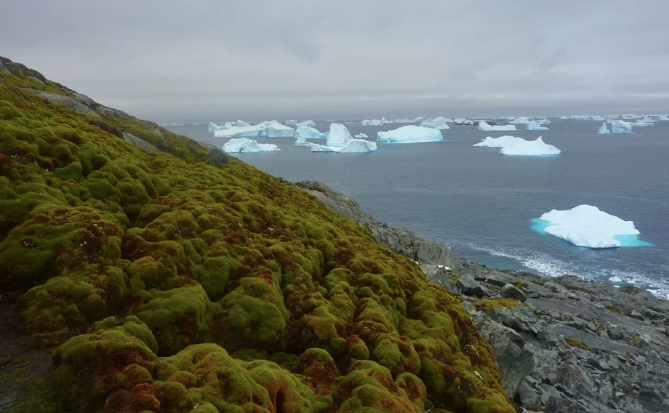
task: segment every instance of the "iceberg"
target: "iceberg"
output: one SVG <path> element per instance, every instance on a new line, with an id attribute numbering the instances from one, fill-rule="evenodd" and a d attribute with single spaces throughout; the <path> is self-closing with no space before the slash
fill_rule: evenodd
<path id="1" fill-rule="evenodd" d="M 612 122 L 611 123 L 611 133 L 618 134 L 628 134 L 632 133 L 632 124 L 628 122 L 621 120 L 617 120 Z"/>
<path id="2" fill-rule="evenodd" d="M 532 121 L 529 118 L 525 117 L 518 117 L 509 122 L 509 123 L 513 125 L 526 124 Z"/>
<path id="3" fill-rule="evenodd" d="M 531 121 L 526 124 L 526 126 L 527 130 L 536 131 L 549 130 L 549 128 L 542 126 L 536 121 Z"/>
<path id="4" fill-rule="evenodd" d="M 658 121 L 669 121 L 669 115 L 660 115 L 658 119 Z"/>
<path id="5" fill-rule="evenodd" d="M 382 120 L 374 119 L 370 120 L 363 120 L 361 123 L 361 125 L 366 126 L 379 126 L 383 124 Z"/>
<path id="6" fill-rule="evenodd" d="M 480 121 L 478 126 L 478 130 L 483 131 L 515 131 L 517 130 L 515 125 L 491 125 L 484 121 Z"/>
<path id="7" fill-rule="evenodd" d="M 607 126 L 607 124 L 605 121 L 600 128 L 598 132 L 600 134 L 610 134 L 610 132 Z"/>
<path id="8" fill-rule="evenodd" d="M 276 121 L 266 121 L 253 126 L 240 126 L 240 122 L 245 125 L 244 121 L 237 121 L 237 126 L 231 127 L 227 129 L 214 130 L 214 136 L 218 138 L 230 138 L 253 137 L 292 137 L 294 133 L 294 129 L 283 125 Z"/>
<path id="9" fill-rule="evenodd" d="M 347 128 L 343 124 L 337 123 L 332 123 L 328 134 L 326 142 L 326 146 L 333 147 L 342 147 L 346 145 L 353 138 Z"/>
<path id="10" fill-rule="evenodd" d="M 212 133 L 217 130 L 221 129 L 221 126 L 212 122 L 209 122 L 208 128 L 208 132 L 211 133 Z"/>
<path id="11" fill-rule="evenodd" d="M 237 120 L 236 125 L 236 126 L 243 127 L 247 127 L 251 126 L 250 124 L 246 122 L 241 120 Z"/>
<path id="12" fill-rule="evenodd" d="M 297 126 L 302 125 L 302 126 L 306 126 L 314 128 L 316 127 L 316 123 L 312 120 L 307 120 L 302 122 L 296 123 Z"/>
<path id="13" fill-rule="evenodd" d="M 568 116 L 562 116 L 561 115 L 560 120 L 570 120 L 570 117 Z"/>
<path id="14" fill-rule="evenodd" d="M 450 128 L 447 122 L 451 122 L 453 120 L 442 117 L 439 117 L 431 119 L 427 119 L 421 122 L 419 126 L 437 129 L 443 130 L 450 129 Z"/>
<path id="15" fill-rule="evenodd" d="M 364 134 L 365 133 L 361 133 L 357 135 L 355 135 L 355 138 L 360 139 L 364 139 L 368 138 L 368 135 Z"/>
<path id="16" fill-rule="evenodd" d="M 540 137 L 533 141 L 527 141 L 523 139 L 513 141 L 501 148 L 500 153 L 501 155 L 516 156 L 537 156 L 558 155 L 562 152 L 559 149 L 552 145 L 547 144 L 543 142 L 542 137 Z"/>
<path id="17" fill-rule="evenodd" d="M 473 125 L 474 123 L 473 121 L 469 119 L 458 118 L 453 121 L 455 125 Z"/>
<path id="18" fill-rule="evenodd" d="M 287 126 L 283 125 L 276 121 L 271 121 L 266 124 L 265 128 L 265 132 L 266 136 L 271 138 L 288 137 L 293 137 L 295 129 Z"/>
<path id="19" fill-rule="evenodd" d="M 377 132 L 377 141 L 383 143 L 415 143 L 426 142 L 443 141 L 443 137 L 441 131 L 438 129 L 412 125 L 407 125 L 394 130 L 383 132 L 384 131 Z"/>
<path id="20" fill-rule="evenodd" d="M 655 123 L 651 122 L 640 121 L 642 120 L 635 122 L 631 122 L 630 125 L 634 127 L 647 127 L 654 126 L 654 124 Z"/>
<path id="21" fill-rule="evenodd" d="M 246 138 L 234 138 L 224 144 L 222 148 L 224 152 L 231 153 L 239 153 L 262 152 L 276 151 L 280 150 L 277 145 L 271 144 L 261 144 L 254 140 Z"/>
<path id="22" fill-rule="evenodd" d="M 344 146 L 334 147 L 323 145 L 311 144 L 311 152 L 324 152 L 347 153 L 364 153 L 376 151 L 377 147 L 376 143 L 360 139 L 350 139 Z"/>
<path id="23" fill-rule="evenodd" d="M 480 142 L 472 146 L 478 147 L 482 147 L 501 148 L 505 146 L 511 145 L 517 142 L 524 141 L 524 139 L 517 137 L 510 136 L 506 135 L 507 136 L 502 136 L 497 138 L 487 137 Z"/>
<path id="24" fill-rule="evenodd" d="M 348 153 L 364 153 L 378 150 L 375 142 L 371 142 L 361 139 L 353 139 L 347 128 L 343 124 L 335 123 L 330 124 L 330 131 L 324 135 L 327 135 L 326 145 L 309 144 L 312 152 L 325 152 Z"/>
<path id="25" fill-rule="evenodd" d="M 311 143 L 307 142 L 307 139 L 322 139 L 327 137 L 327 134 L 319 132 L 318 130 L 312 127 L 303 125 L 298 123 L 294 133 L 294 136 L 296 140 L 295 145 L 298 146 L 311 146 Z"/>
<path id="26" fill-rule="evenodd" d="M 590 248 L 615 248 L 623 246 L 619 238 L 627 236 L 637 236 L 641 233 L 636 229 L 632 221 L 625 221 L 615 216 L 606 213 L 593 206 L 587 205 L 580 205 L 572 209 L 563 211 L 553 210 L 542 215 L 540 219 L 548 225 L 543 230 L 549 234 L 578 246 Z"/>

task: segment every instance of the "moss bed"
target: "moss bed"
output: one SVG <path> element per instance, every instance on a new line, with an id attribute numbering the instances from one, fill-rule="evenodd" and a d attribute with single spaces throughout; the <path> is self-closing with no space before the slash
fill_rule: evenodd
<path id="1" fill-rule="evenodd" d="M 234 158 L 215 164 L 207 161 L 207 150 L 189 139 L 117 111 L 93 105 L 99 116 L 81 114 L 24 90 L 29 87 L 81 99 L 55 82 L 36 83 L 33 71 L 15 63 L 6 65 L 13 74 L 0 74 L 0 290 L 25 290 L 21 299 L 26 330 L 52 349 L 59 410 L 70 412 L 409 412 L 421 413 L 432 406 L 453 412 L 515 413 L 504 392 L 489 344 L 479 335 L 458 300 L 441 287 L 429 281 L 414 262 L 377 244 L 364 229 L 330 211 L 305 193 Z M 122 139 L 121 132 L 131 133 L 161 149 L 149 154 Z"/>

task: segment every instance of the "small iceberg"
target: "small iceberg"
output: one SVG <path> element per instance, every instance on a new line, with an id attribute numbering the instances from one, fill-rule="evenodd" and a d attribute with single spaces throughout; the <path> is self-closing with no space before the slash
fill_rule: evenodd
<path id="1" fill-rule="evenodd" d="M 657 120 L 660 121 L 669 121 L 669 115 L 660 115 Z"/>
<path id="2" fill-rule="evenodd" d="M 483 131 L 515 131 L 517 130 L 515 125 L 491 125 L 484 121 L 480 121 L 478 125 L 478 130 Z"/>
<path id="3" fill-rule="evenodd" d="M 330 124 L 330 130 L 327 135 L 326 145 L 310 144 L 311 150 L 313 152 L 325 152 L 348 153 L 363 153 L 372 152 L 377 150 L 377 146 L 375 142 L 371 142 L 361 139 L 353 139 L 347 128 L 343 124 L 335 123 Z"/>
<path id="4" fill-rule="evenodd" d="M 611 133 L 608 128 L 606 122 L 604 122 L 598 131 L 599 134 L 609 134 Z"/>
<path id="5" fill-rule="evenodd" d="M 316 127 L 316 123 L 312 120 L 308 120 L 294 124 L 297 126 L 301 126 L 300 125 L 314 128 Z"/>
<path id="6" fill-rule="evenodd" d="M 277 145 L 271 144 L 261 144 L 254 140 L 246 138 L 234 138 L 224 144 L 222 150 L 228 153 L 240 153 L 263 152 L 277 151 L 280 150 Z"/>
<path id="7" fill-rule="evenodd" d="M 638 239 L 639 232 L 632 221 L 625 221 L 615 216 L 606 213 L 593 206 L 587 205 L 581 205 L 569 210 L 562 211 L 554 210 L 542 215 L 539 220 L 534 220 L 533 229 L 542 230 L 549 234 L 578 246 L 595 249 L 612 248 L 627 246 L 646 246 L 651 245 Z"/>
<path id="8" fill-rule="evenodd" d="M 502 136 L 498 138 L 486 137 L 484 140 L 472 146 L 482 147 L 501 148 L 500 154 L 511 156 L 541 156 L 558 155 L 562 152 L 553 145 L 549 145 L 543 142 L 542 137 L 540 137 L 533 141 L 527 141 L 524 139 L 518 137 L 508 136 Z"/>
<path id="9" fill-rule="evenodd" d="M 549 128 L 541 125 L 539 122 L 535 121 L 531 121 L 526 124 L 526 129 L 532 131 L 538 131 L 549 130 Z"/>
<path id="10" fill-rule="evenodd" d="M 380 121 L 379 119 L 365 120 L 361 121 L 361 125 L 366 126 L 379 126 L 385 123 L 385 118 L 382 118 Z"/>
<path id="11" fill-rule="evenodd" d="M 412 125 L 409 125 L 398 128 L 398 129 L 385 132 L 381 131 L 377 133 L 377 141 L 383 143 L 415 143 L 426 142 L 443 141 L 443 137 L 441 131 L 438 129 Z"/>
<path id="12" fill-rule="evenodd" d="M 621 120 L 617 120 L 612 122 L 611 123 L 611 133 L 616 134 L 631 134 L 632 132 L 632 124 L 628 122 Z"/>
<path id="13" fill-rule="evenodd" d="M 552 145 L 547 144 L 543 142 L 542 137 L 538 137 L 535 141 L 527 141 L 523 139 L 517 140 L 507 145 L 503 146 L 500 152 L 501 155 L 514 156 L 541 156 L 558 155 L 562 152 L 559 149 Z"/>
<path id="14" fill-rule="evenodd" d="M 355 138 L 360 139 L 364 139 L 368 138 L 368 135 L 364 134 L 365 133 L 361 133 L 357 135 L 355 135 Z"/>
<path id="15" fill-rule="evenodd" d="M 480 142 L 472 146 L 478 147 L 482 147 L 501 148 L 519 141 L 524 141 L 524 139 L 517 137 L 505 135 L 497 138 L 487 137 Z"/>
<path id="16" fill-rule="evenodd" d="M 443 130 L 451 129 L 447 123 L 453 120 L 442 117 L 439 117 L 431 119 L 427 119 L 421 122 L 419 126 L 436 129 Z"/>
<path id="17" fill-rule="evenodd" d="M 319 132 L 318 130 L 312 127 L 301 124 L 297 124 L 293 137 L 296 139 L 295 146 L 304 146 L 308 147 L 311 146 L 311 143 L 307 142 L 307 139 L 322 139 L 326 138 L 328 134 Z"/>
<path id="18" fill-rule="evenodd" d="M 510 124 L 515 125 L 521 125 L 530 123 L 531 121 L 529 118 L 525 117 L 517 117 L 509 122 Z"/>
<path id="19" fill-rule="evenodd" d="M 474 121 L 469 119 L 457 118 L 453 121 L 455 125 L 474 125 Z"/>

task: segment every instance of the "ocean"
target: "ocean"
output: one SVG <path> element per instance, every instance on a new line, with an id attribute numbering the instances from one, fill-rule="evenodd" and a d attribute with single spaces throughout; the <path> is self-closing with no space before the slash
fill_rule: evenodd
<path id="1" fill-rule="evenodd" d="M 444 142 L 409 144 L 379 144 L 378 152 L 366 154 L 311 153 L 308 148 L 295 147 L 293 138 L 257 138 L 258 142 L 277 144 L 281 150 L 276 152 L 237 154 L 238 158 L 270 174 L 290 181 L 317 180 L 356 199 L 365 211 L 390 225 L 409 229 L 428 239 L 445 243 L 455 255 L 501 269 L 521 270 L 554 276 L 566 274 L 623 285 L 632 284 L 648 289 L 661 296 L 669 297 L 669 122 L 656 122 L 654 127 L 635 128 L 632 135 L 601 135 L 596 132 L 603 122 L 552 120 L 549 131 L 481 132 L 474 126 L 454 126 L 443 132 Z M 632 221 L 641 234 L 638 238 L 652 245 L 601 250 L 583 248 L 532 229 L 532 220 L 553 209 L 565 210 L 585 203 L 627 221 Z M 542 135 L 544 141 L 561 149 L 563 154 L 553 157 L 512 157 L 499 155 L 499 149 L 471 146 L 487 136 L 496 137 L 508 134 L 532 140 Z M 207 132 L 207 125 L 169 126 L 172 131 L 221 147 L 228 139 L 216 139 Z M 403 125 L 364 126 L 346 122 L 351 134 L 366 133 L 374 141 L 378 131 L 391 130 Z M 317 129 L 327 131 L 330 123 L 317 123 Z"/>

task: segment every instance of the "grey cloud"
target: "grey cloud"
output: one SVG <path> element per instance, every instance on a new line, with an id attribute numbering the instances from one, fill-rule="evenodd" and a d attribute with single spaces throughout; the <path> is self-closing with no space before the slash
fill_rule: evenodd
<path id="1" fill-rule="evenodd" d="M 103 2 L 86 0 L 6 0 L 0 8 L 0 54 L 32 66 L 52 78 L 102 102 L 159 121 L 202 121 L 225 118 L 315 117 L 319 118 L 385 116 L 516 114 L 562 114 L 582 110 L 606 112 L 645 108 L 651 111 L 669 111 L 666 94 L 669 88 L 668 51 L 669 30 L 663 20 L 669 12 L 669 4 L 652 0 L 640 0 L 633 5 L 623 0 L 567 0 L 558 2 L 469 0 L 244 0 L 161 0 Z"/>

